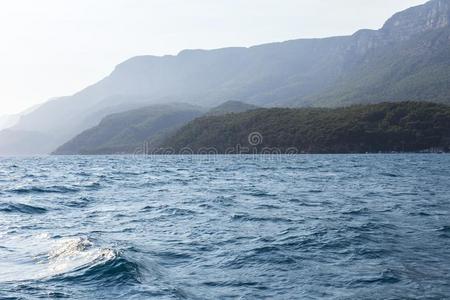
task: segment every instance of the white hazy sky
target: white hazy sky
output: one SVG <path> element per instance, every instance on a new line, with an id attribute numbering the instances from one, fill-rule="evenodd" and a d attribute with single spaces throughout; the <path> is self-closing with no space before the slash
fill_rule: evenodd
<path id="1" fill-rule="evenodd" d="M 135 55 L 151 54 L 155 55 L 174 54 L 185 48 L 217 48 L 229 46 L 249 46 L 269 42 L 310 37 L 321 37 L 351 34 L 361 28 L 377 29 L 394 13 L 414 5 L 422 4 L 427 0 L 38 0 L 0 0 L 0 115 L 17 112 L 55 96 L 69 95 L 97 81 L 110 73 L 117 64 Z"/>

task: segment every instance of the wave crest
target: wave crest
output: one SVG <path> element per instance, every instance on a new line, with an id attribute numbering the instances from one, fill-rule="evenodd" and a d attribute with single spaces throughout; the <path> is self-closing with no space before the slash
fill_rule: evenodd
<path id="1" fill-rule="evenodd" d="M 14 213 L 35 214 L 43 214 L 47 212 L 47 209 L 46 209 L 42 207 L 34 206 L 26 204 L 20 203 L 4 203 L 0 204 L 0 212 L 9 213 Z"/>
<path id="2" fill-rule="evenodd" d="M 101 248 L 95 247 L 94 243 L 87 238 L 81 238 L 79 237 L 63 241 L 49 253 L 48 258 L 49 272 L 46 278 L 50 281 L 70 281 L 87 284 L 97 284 L 100 282 L 104 285 L 112 284 L 113 285 L 124 283 L 134 282 L 139 283 L 141 275 L 139 265 L 123 255 L 120 251 L 108 248 Z"/>
<path id="3" fill-rule="evenodd" d="M 74 193 L 80 191 L 77 189 L 72 187 L 62 186 L 53 186 L 43 187 L 31 186 L 27 186 L 25 187 L 20 187 L 8 190 L 8 192 L 14 193 L 17 194 L 39 194 L 44 193 L 57 194 Z"/>

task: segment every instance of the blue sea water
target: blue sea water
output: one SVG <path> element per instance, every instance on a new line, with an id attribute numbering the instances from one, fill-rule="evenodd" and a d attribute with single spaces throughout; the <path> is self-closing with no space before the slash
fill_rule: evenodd
<path id="1" fill-rule="evenodd" d="M 0 299 L 41 299 L 56 298 L 79 299 L 450 299 L 450 155 L 382 154 L 376 155 L 307 155 L 270 157 L 258 156 L 227 156 L 205 157 L 186 156 L 136 157 L 131 156 L 0 158 Z"/>

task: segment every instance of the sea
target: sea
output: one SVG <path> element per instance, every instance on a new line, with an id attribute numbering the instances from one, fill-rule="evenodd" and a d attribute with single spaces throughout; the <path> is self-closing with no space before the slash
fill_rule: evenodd
<path id="1" fill-rule="evenodd" d="M 450 299 L 450 154 L 362 154 L 354 155 L 142 156 L 53 156 L 0 158 L 0 299 L 384 299 Z"/>

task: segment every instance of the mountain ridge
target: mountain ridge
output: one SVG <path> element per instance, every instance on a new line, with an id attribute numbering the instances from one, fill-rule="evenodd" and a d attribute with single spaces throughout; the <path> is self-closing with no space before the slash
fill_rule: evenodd
<path id="1" fill-rule="evenodd" d="M 72 139 L 62 145 L 51 153 L 55 155 L 83 155 L 114 154 L 133 154 L 145 148 L 157 148 L 167 137 L 176 132 L 176 130 L 192 120 L 203 115 L 220 115 L 230 113 L 237 113 L 247 111 L 258 107 L 251 105 L 236 101 L 227 101 L 219 106 L 209 110 L 183 103 L 174 103 L 148 106 L 130 110 L 123 112 L 111 114 L 102 119 L 98 125 L 84 131 Z"/>
<path id="2" fill-rule="evenodd" d="M 167 134 L 202 114 L 202 109 L 191 105 L 178 103 L 163 105 L 155 105 L 113 114 L 107 116 L 96 126 L 84 131 L 66 143 L 57 148 L 52 154 L 63 155 L 70 155 L 79 154 L 83 155 L 92 154 L 110 154 L 133 153 L 145 143 L 152 145 L 157 145 L 162 138 Z"/>
<path id="3" fill-rule="evenodd" d="M 343 106 L 358 103 L 370 103 L 388 101 L 421 100 L 450 103 L 450 87 L 445 83 L 450 73 L 450 55 L 443 52 L 448 46 L 450 34 L 448 19 L 450 9 L 447 0 L 432 0 L 424 4 L 393 15 L 379 30 L 361 30 L 350 36 L 332 37 L 320 39 L 301 39 L 247 47 L 237 47 L 209 50 L 185 50 L 174 56 L 140 56 L 131 58 L 118 65 L 110 75 L 72 96 L 59 98 L 42 106 L 34 112 L 25 116 L 12 130 L 26 131 L 35 130 L 51 136 L 60 144 L 72 138 L 82 131 L 96 125 L 105 115 L 100 112 L 107 110 L 109 99 L 122 97 L 123 101 L 116 106 L 119 111 L 131 100 L 139 98 L 143 106 L 160 103 L 181 102 L 204 106 L 214 106 L 229 99 L 236 99 L 259 106 Z M 87 114 L 92 115 L 88 123 L 84 119 Z M 429 81 L 437 87 L 429 88 Z"/>

